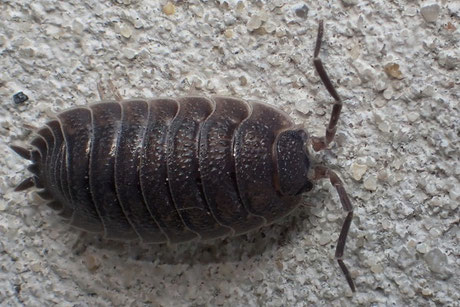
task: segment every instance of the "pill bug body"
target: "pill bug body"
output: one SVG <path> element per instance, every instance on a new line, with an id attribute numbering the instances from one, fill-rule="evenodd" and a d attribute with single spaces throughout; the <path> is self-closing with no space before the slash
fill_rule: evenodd
<path id="1" fill-rule="evenodd" d="M 262 102 L 250 102 L 228 97 L 190 97 L 104 101 L 84 107 L 77 107 L 60 113 L 36 132 L 36 136 L 31 142 L 31 150 L 15 145 L 11 146 L 18 154 L 33 162 L 27 169 L 34 174 L 18 185 L 16 190 L 20 191 L 34 186 L 39 189 L 38 194 L 49 201 L 48 205 L 72 226 L 89 232 L 100 233 L 109 239 L 128 241 L 138 239 L 147 243 L 177 243 L 200 239 L 204 240 L 242 234 L 273 222 L 289 213 L 298 206 L 302 193 L 311 190 L 315 180 L 328 179 L 335 188 L 346 215 L 338 241 L 335 256 L 353 292 L 355 287 L 350 274 L 342 259 L 346 240 L 353 216 L 353 209 L 342 182 L 335 172 L 323 165 L 311 165 L 307 148 L 310 144 L 314 151 L 324 150 L 333 141 L 343 103 L 326 73 L 319 55 L 324 26 L 320 21 L 314 56 L 315 68 L 327 90 L 335 100 L 325 137 L 310 137 L 304 128 L 295 125 L 291 118 L 280 110 Z"/>
<path id="2" fill-rule="evenodd" d="M 106 238 L 120 240 L 139 239 L 146 243 L 182 242 L 194 239 L 211 239 L 244 233 L 272 222 L 286 215 L 298 205 L 301 192 L 311 189 L 312 184 L 308 179 L 309 162 L 307 150 L 307 133 L 296 126 L 287 114 L 266 104 L 225 97 L 184 97 L 176 99 L 129 100 L 96 103 L 87 107 L 78 107 L 62 112 L 40 129 L 31 143 L 34 148 L 31 152 L 33 183 L 41 189 L 38 194 L 49 200 L 48 204 L 73 226 L 89 232 L 103 233 Z"/>

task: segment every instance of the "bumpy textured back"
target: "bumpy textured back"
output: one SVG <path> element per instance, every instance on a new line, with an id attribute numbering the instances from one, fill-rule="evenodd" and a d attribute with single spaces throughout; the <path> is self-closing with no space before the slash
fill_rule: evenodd
<path id="1" fill-rule="evenodd" d="M 63 112 L 37 132 L 37 136 L 31 143 L 35 149 L 31 151 L 32 165 L 28 168 L 34 175 L 34 184 L 41 189 L 40 196 L 49 200 L 48 205 L 73 226 L 90 232 L 103 233 L 106 238 L 118 240 L 141 239 L 145 243 L 182 242 L 194 239 L 209 239 L 245 233 L 286 215 L 297 206 L 300 197 L 294 193 L 282 193 L 291 186 L 280 186 L 279 180 L 291 174 L 291 169 L 286 174 L 286 162 L 277 157 L 277 141 L 281 135 L 296 129 L 288 115 L 268 105 L 226 97 L 186 97 L 174 99 L 130 100 L 119 102 L 103 102 L 84 107 L 78 107 Z M 304 154 L 303 148 L 298 148 L 299 155 Z M 282 165 L 284 173 L 277 171 Z"/>

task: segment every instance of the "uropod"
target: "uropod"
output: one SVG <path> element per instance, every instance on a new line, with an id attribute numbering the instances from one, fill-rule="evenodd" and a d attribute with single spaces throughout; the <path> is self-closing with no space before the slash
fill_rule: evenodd
<path id="1" fill-rule="evenodd" d="M 324 137 L 310 137 L 305 129 L 297 126 L 289 116 L 277 108 L 258 102 L 251 102 L 229 97 L 193 97 L 122 100 L 103 101 L 84 107 L 76 107 L 62 112 L 36 132 L 29 149 L 14 145 L 10 147 L 21 156 L 33 163 L 27 168 L 33 175 L 17 185 L 16 192 L 36 186 L 40 197 L 70 225 L 87 232 L 99 233 L 108 239 L 126 241 L 138 239 L 146 243 L 178 243 L 198 239 L 204 240 L 242 234 L 271 223 L 287 215 L 299 205 L 302 193 L 310 191 L 317 180 L 328 178 L 337 191 L 343 210 L 347 213 L 338 240 L 335 255 L 351 289 L 355 292 L 355 286 L 348 270 L 342 259 L 347 236 L 353 216 L 353 209 L 342 182 L 335 172 L 323 165 L 312 165 L 308 153 L 309 145 L 316 151 L 324 150 L 333 141 L 342 107 L 342 101 L 331 82 L 319 57 L 324 24 L 320 20 L 314 54 L 314 66 L 328 92 L 334 99 L 330 120 Z"/>

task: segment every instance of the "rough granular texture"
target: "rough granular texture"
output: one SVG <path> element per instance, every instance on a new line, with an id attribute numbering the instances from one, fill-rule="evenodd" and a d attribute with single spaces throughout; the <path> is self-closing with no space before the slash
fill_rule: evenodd
<path id="1" fill-rule="evenodd" d="M 350 306 L 457 306 L 460 299 L 459 205 L 460 201 L 459 125 L 460 67 L 460 6 L 454 1 L 322 1 L 176 1 L 115 0 L 111 1 L 4 1 L 0 4 L 0 177 L 0 306 L 37 306 L 41 305 L 78 306 Z M 357 284 L 357 293 L 352 295 L 334 259 L 334 249 L 343 219 L 338 197 L 328 181 L 317 185 L 293 214 L 275 225 L 247 235 L 221 241 L 169 246 L 123 245 L 80 234 L 66 226 L 32 193 L 14 193 L 12 188 L 26 176 L 26 164 L 6 146 L 30 140 L 30 129 L 44 123 L 52 112 L 97 101 L 97 82 L 111 80 L 125 98 L 219 94 L 264 101 L 283 109 L 314 135 L 323 135 L 333 102 L 313 69 L 312 57 L 318 19 L 325 19 L 325 41 L 320 55 L 345 102 L 336 140 L 330 148 L 314 158 L 340 172 L 356 209 L 344 257 Z M 23 104 L 15 104 L 11 96 L 21 91 L 30 98 Z"/>

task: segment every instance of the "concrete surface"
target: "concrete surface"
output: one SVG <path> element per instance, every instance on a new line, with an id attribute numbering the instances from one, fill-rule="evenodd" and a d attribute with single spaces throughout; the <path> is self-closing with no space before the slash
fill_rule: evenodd
<path id="1" fill-rule="evenodd" d="M 356 1 L 179 1 L 169 4 L 164 1 L 121 0 L 105 1 L 19 1 L 1 0 L 0 5 L 0 253 L 0 306 L 433 306 L 459 306 L 460 290 L 459 208 L 460 198 L 459 129 L 460 1 Z M 215 242 L 195 243 L 169 247 L 116 244 L 90 236 L 79 239 L 79 233 L 65 225 L 32 193 L 13 193 L 14 186 L 27 176 L 26 163 L 6 146 L 30 141 L 30 129 L 44 123 L 52 112 L 98 100 L 96 83 L 111 79 L 124 97 L 177 96 L 198 93 L 205 95 L 220 94 L 265 101 L 286 111 L 314 135 L 322 135 L 333 103 L 314 71 L 312 57 L 318 19 L 325 19 L 325 41 L 321 56 L 344 101 L 336 143 L 315 158 L 340 172 L 355 206 L 355 214 L 344 256 L 359 289 L 352 295 L 334 259 L 334 249 L 343 217 L 337 196 L 328 182 L 320 183 L 312 193 L 306 194 L 303 205 L 289 217 L 272 226 L 244 236 Z M 15 105 L 12 95 L 22 90 L 30 99 Z"/>

